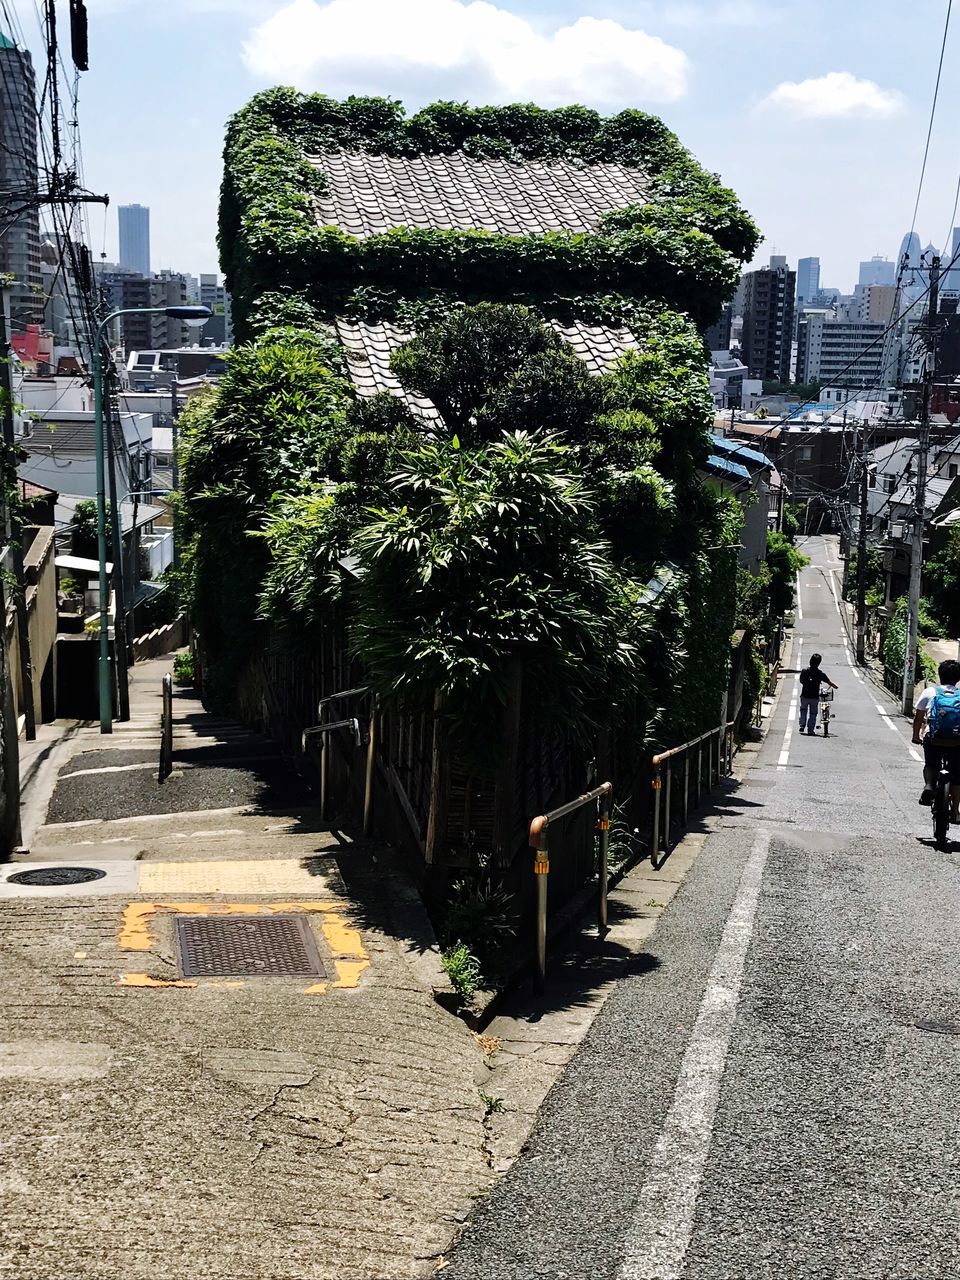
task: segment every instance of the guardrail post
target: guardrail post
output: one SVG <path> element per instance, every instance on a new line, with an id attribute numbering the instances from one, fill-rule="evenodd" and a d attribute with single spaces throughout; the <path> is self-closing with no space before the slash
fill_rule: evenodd
<path id="1" fill-rule="evenodd" d="M 610 817 L 612 806 L 612 792 L 606 792 L 600 797 L 597 828 L 599 835 L 599 892 L 598 915 L 598 932 L 601 939 L 605 936 L 608 930 L 608 870 Z"/>
<path id="2" fill-rule="evenodd" d="M 363 834 L 368 837 L 372 832 L 373 815 L 373 786 L 376 745 L 376 729 L 377 725 L 376 714 L 376 701 L 374 698 L 369 718 L 367 751 L 365 777 L 363 817 Z"/>
<path id="3" fill-rule="evenodd" d="M 702 759 L 703 755 L 702 746 L 702 739 L 697 744 L 697 787 L 696 791 L 697 801 L 697 806 L 699 806 L 702 796 L 703 789 L 702 770 Z"/>
<path id="4" fill-rule="evenodd" d="M 536 882 L 536 956 L 535 987 L 541 994 L 545 988 L 547 919 L 547 902 L 549 867 L 549 848 L 548 823 L 545 817 L 539 817 L 531 824 L 530 837 L 535 849 L 534 871 Z"/>
<path id="5" fill-rule="evenodd" d="M 666 770 L 666 782 L 664 800 L 664 817 L 663 822 L 664 848 L 669 850 L 671 837 L 672 801 L 672 759 L 667 761 Z"/>
<path id="6" fill-rule="evenodd" d="M 662 784 L 659 772 L 659 767 L 656 766 L 652 783 L 652 787 L 654 794 L 653 832 L 651 850 L 651 863 L 656 870 L 658 864 L 660 833 L 661 803 L 661 788 Z"/>
<path id="7" fill-rule="evenodd" d="M 162 702 L 160 758 L 158 776 L 158 782 L 162 784 L 172 771 L 172 738 L 173 734 L 172 717 L 172 675 L 168 673 L 162 677 Z"/>
<path id="8" fill-rule="evenodd" d="M 685 749 L 684 755 L 683 814 L 683 824 L 685 828 L 688 824 L 689 816 L 689 794 L 690 770 L 689 751 Z"/>

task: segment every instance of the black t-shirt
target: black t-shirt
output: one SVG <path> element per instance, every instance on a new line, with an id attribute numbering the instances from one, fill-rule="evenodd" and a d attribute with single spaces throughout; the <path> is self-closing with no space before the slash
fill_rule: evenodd
<path id="1" fill-rule="evenodd" d="M 800 676 L 801 696 L 805 698 L 818 698 L 821 684 L 829 683 L 828 677 L 817 667 L 807 667 L 801 671 Z"/>

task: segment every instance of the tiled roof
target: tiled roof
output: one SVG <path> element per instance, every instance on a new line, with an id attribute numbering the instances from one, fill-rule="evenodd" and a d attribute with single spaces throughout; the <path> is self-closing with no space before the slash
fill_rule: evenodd
<path id="1" fill-rule="evenodd" d="M 648 181 L 642 170 L 612 163 L 585 165 L 562 161 L 517 163 L 498 159 L 477 159 L 460 153 L 403 157 L 337 151 L 309 158 L 328 178 L 327 191 L 317 198 L 318 224 L 339 226 L 343 231 L 361 238 L 399 227 L 459 230 L 480 229 L 508 234 L 540 234 L 557 230 L 593 231 L 604 213 L 646 200 Z"/>
<path id="2" fill-rule="evenodd" d="M 412 333 L 387 322 L 369 323 L 339 319 L 336 323 L 337 336 L 343 347 L 351 379 L 361 396 L 370 397 L 384 390 L 404 399 L 419 416 L 431 419 L 439 417 L 434 405 L 427 398 L 406 393 L 388 365 L 392 351 L 412 337 Z M 549 321 L 593 374 L 599 374 L 610 368 L 628 349 L 636 349 L 639 345 L 631 332 L 626 329 L 580 324 L 564 325 Z"/>

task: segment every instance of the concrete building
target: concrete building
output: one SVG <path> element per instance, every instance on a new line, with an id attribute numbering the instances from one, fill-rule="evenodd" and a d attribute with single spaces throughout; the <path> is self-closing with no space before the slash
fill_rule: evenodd
<path id="1" fill-rule="evenodd" d="M 220 345 L 232 346 L 233 342 L 232 307 L 230 295 L 224 286 L 220 283 L 218 275 L 201 273 L 199 280 L 199 304 L 209 307 L 214 314 L 212 320 L 208 321 L 203 331 L 203 338 L 212 338 Z"/>
<path id="2" fill-rule="evenodd" d="M 180 321 L 169 318 L 161 314 L 150 314 L 147 309 L 181 305 L 186 302 L 187 288 L 184 277 L 172 272 L 163 272 L 158 276 L 147 276 L 121 268 L 112 271 L 98 270 L 97 277 L 111 308 L 147 312 L 141 315 L 133 314 L 122 317 L 118 322 L 125 354 L 141 349 L 180 347 L 188 340 L 190 329 Z"/>
<path id="3" fill-rule="evenodd" d="M 819 292 L 820 286 L 820 257 L 807 257 L 799 259 L 796 275 L 796 302 L 798 310 L 805 303 L 809 304 Z"/>
<path id="4" fill-rule="evenodd" d="M 720 319 L 706 330 L 704 337 L 705 342 L 709 350 L 713 352 L 730 351 L 733 319 L 733 305 L 728 303 L 723 308 Z"/>
<path id="5" fill-rule="evenodd" d="M 774 256 L 769 266 L 744 275 L 742 354 L 751 377 L 779 381 L 790 381 L 796 275 L 780 256 Z"/>
<path id="6" fill-rule="evenodd" d="M 879 255 L 876 255 L 869 260 L 860 262 L 859 270 L 858 285 L 862 287 L 877 286 L 895 286 L 897 267 L 895 263 Z"/>
<path id="7" fill-rule="evenodd" d="M 807 310 L 802 317 L 798 329 L 796 380 L 803 383 L 819 382 L 842 387 L 876 388 L 883 384 L 884 346 L 882 339 L 885 324 L 835 318 L 826 310 Z"/>
<path id="8" fill-rule="evenodd" d="M 12 216 L 5 215 L 0 233 L 0 272 L 14 278 L 10 290 L 11 317 L 14 327 L 43 322 L 43 309 L 39 207 L 35 200 L 38 191 L 36 83 L 30 52 L 18 48 L 7 36 L 0 34 L 0 189 L 17 213 Z"/>
<path id="9" fill-rule="evenodd" d="M 118 207 L 120 265 L 143 276 L 150 276 L 150 231 L 149 208 L 136 204 Z"/>

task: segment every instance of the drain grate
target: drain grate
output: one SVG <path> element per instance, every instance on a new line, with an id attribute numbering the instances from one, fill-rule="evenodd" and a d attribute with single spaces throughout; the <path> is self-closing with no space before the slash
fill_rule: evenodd
<path id="1" fill-rule="evenodd" d="M 275 915 L 254 918 L 180 917 L 176 919 L 180 972 L 184 977 L 269 976 L 325 976 L 325 971 L 313 936 L 305 917 Z"/>
<path id="2" fill-rule="evenodd" d="M 21 871 L 7 877 L 7 882 L 35 886 L 62 886 L 86 883 L 104 878 L 106 874 L 105 870 L 76 866 L 67 866 L 52 868 L 40 868 Z"/>

